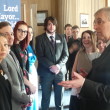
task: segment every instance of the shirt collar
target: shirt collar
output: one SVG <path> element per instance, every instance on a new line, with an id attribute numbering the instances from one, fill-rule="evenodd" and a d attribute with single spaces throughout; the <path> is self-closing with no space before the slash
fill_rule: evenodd
<path id="1" fill-rule="evenodd" d="M 46 32 L 47 37 L 50 39 L 50 36 L 53 36 L 54 41 L 55 39 L 55 33 L 51 34 L 50 34 Z"/>
<path id="2" fill-rule="evenodd" d="M 106 43 L 106 47 L 110 44 L 110 40 Z"/>

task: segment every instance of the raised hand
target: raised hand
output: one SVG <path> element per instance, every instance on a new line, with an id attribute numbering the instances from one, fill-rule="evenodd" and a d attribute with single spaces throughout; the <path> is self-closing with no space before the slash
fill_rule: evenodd
<path id="1" fill-rule="evenodd" d="M 57 84 L 67 88 L 78 88 L 83 86 L 85 79 L 86 78 L 84 78 L 79 74 L 75 72 L 73 72 L 74 74 L 74 79 L 69 81 L 63 81 Z"/>

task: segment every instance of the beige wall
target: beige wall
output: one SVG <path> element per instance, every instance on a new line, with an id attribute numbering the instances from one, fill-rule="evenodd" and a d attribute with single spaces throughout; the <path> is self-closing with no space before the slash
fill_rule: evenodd
<path id="1" fill-rule="evenodd" d="M 48 16 L 52 15 L 51 14 L 51 0 L 37 0 L 37 9 L 38 11 L 43 10 L 48 10 Z M 38 26 L 38 34 L 37 32 L 38 35 L 44 32 L 44 30 L 43 26 Z"/>
<path id="2" fill-rule="evenodd" d="M 58 3 L 63 3 L 63 5 L 65 5 L 64 1 L 68 1 L 69 2 L 65 4 L 69 6 L 64 6 L 67 8 L 62 7 L 64 11 L 63 14 L 62 13 L 62 9 L 61 10 L 59 6 L 59 11 L 60 15 L 59 13 L 58 20 L 61 22 L 59 22 L 61 27 L 59 27 L 59 31 L 62 33 L 63 32 L 63 28 L 66 23 L 71 23 L 73 25 L 78 25 L 80 27 L 80 16 L 81 13 L 86 14 L 90 15 L 89 16 L 89 27 L 87 28 L 80 28 L 80 29 L 81 31 L 81 32 L 85 30 L 89 29 L 93 30 L 93 22 L 94 16 L 93 16 L 95 11 L 99 9 L 100 8 L 105 7 L 105 2 L 106 4 L 105 0 L 57 0 L 60 2 Z M 62 16 L 60 16 L 61 14 L 63 15 Z M 63 16 L 63 19 L 62 17 Z"/>
<path id="3" fill-rule="evenodd" d="M 31 24 L 30 18 L 31 16 L 30 12 L 30 8 L 29 8 L 31 4 L 35 4 L 37 5 L 36 14 L 38 9 L 38 11 L 41 10 L 48 10 L 48 16 L 52 16 L 51 15 L 56 17 L 58 21 L 58 32 L 63 33 L 64 25 L 67 23 L 72 23 L 70 24 L 74 25 L 76 24 L 80 26 L 80 13 L 84 13 L 89 15 L 89 28 L 81 28 L 81 32 L 87 29 L 93 29 L 93 19 L 94 19 L 93 15 L 96 10 L 100 8 L 105 6 L 107 0 L 21 0 L 22 3 L 26 4 L 26 15 L 25 19 L 26 19 L 25 21 L 29 24 Z M 38 35 L 44 32 L 43 26 L 37 26 L 37 24 L 35 20 L 34 25 L 36 25 L 36 29 L 35 29 L 37 33 L 37 35 Z M 66 9 L 64 5 L 62 9 L 62 5 L 63 5 L 65 1 L 65 4 L 68 4 L 68 6 L 66 6 Z M 64 11 L 63 13 L 61 12 Z"/>
<path id="4" fill-rule="evenodd" d="M 107 6 L 109 6 L 110 8 L 110 0 L 107 0 Z"/>

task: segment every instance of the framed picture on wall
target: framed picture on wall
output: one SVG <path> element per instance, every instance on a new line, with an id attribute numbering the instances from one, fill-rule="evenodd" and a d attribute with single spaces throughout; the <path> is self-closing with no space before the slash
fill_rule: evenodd
<path id="1" fill-rule="evenodd" d="M 89 26 L 88 17 L 90 16 L 87 14 L 82 14 L 81 12 L 80 17 L 80 27 L 82 28 L 86 27 L 84 28 L 88 28 Z"/>
<path id="2" fill-rule="evenodd" d="M 41 11 L 37 11 L 37 25 L 39 26 L 43 26 L 44 25 L 44 21 L 45 19 L 48 15 L 48 11 L 47 10 L 43 10 Z"/>

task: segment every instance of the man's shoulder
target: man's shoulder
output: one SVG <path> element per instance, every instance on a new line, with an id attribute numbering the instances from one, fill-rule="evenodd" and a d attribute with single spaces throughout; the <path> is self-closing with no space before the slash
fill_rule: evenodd
<path id="1" fill-rule="evenodd" d="M 37 36 L 35 37 L 37 38 L 41 37 L 46 36 L 46 33 L 43 33 Z"/>
<path id="2" fill-rule="evenodd" d="M 56 33 L 56 37 L 58 37 L 63 40 L 65 39 L 65 35 L 63 34 Z"/>
<path id="3" fill-rule="evenodd" d="M 10 64 L 10 57 L 9 59 L 10 55 L 11 54 L 7 54 L 6 58 L 2 61 L 2 64 Z"/>
<path id="4" fill-rule="evenodd" d="M 56 36 L 60 36 L 63 37 L 61 36 L 65 37 L 65 34 L 56 33 L 55 32 Z"/>

